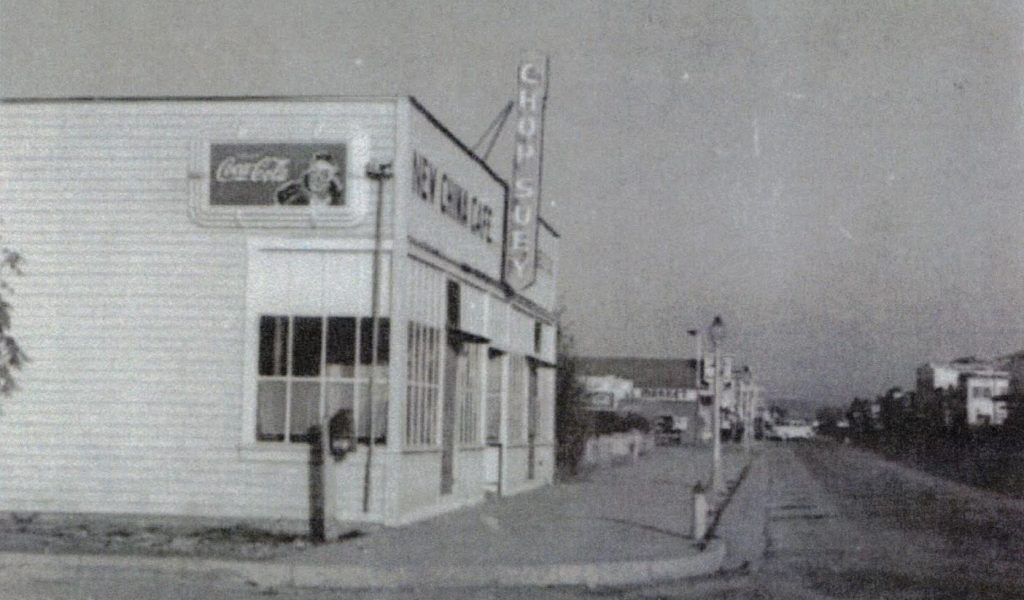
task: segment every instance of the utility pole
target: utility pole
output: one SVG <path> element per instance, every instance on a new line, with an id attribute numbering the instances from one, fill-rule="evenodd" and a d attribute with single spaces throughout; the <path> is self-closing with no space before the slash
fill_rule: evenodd
<path id="1" fill-rule="evenodd" d="M 377 197 L 371 289 L 371 360 L 368 387 L 368 439 L 366 463 L 364 472 L 363 513 L 369 512 L 370 506 L 373 451 L 375 443 L 375 423 L 374 416 L 376 389 L 376 374 L 378 367 L 379 328 L 380 310 L 380 259 L 382 240 L 382 225 L 385 182 L 393 177 L 392 163 L 372 162 L 366 168 L 367 177 L 377 182 Z"/>
<path id="2" fill-rule="evenodd" d="M 753 377 L 748 366 L 743 367 L 742 379 L 745 389 L 741 389 L 741 393 L 744 398 L 743 405 L 745 409 L 744 419 L 745 423 L 743 437 L 744 451 L 749 454 L 752 450 L 754 416 Z"/>
<path id="3" fill-rule="evenodd" d="M 721 316 L 716 316 L 708 330 L 708 336 L 712 346 L 714 357 L 714 380 L 712 425 L 713 429 L 711 491 L 715 493 L 722 489 L 721 440 L 721 385 L 722 381 L 721 344 L 725 337 L 725 326 Z"/>

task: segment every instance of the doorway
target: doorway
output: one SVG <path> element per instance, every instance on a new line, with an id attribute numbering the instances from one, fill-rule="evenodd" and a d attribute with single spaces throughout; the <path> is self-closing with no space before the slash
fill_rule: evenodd
<path id="1" fill-rule="evenodd" d="M 442 495 L 450 494 L 453 490 L 455 478 L 456 422 L 458 400 L 461 396 L 459 388 L 462 375 L 467 367 L 468 356 L 465 342 L 456 335 L 449 332 L 445 348 L 443 389 L 444 393 L 442 412 L 442 424 L 441 487 L 440 491 Z"/>

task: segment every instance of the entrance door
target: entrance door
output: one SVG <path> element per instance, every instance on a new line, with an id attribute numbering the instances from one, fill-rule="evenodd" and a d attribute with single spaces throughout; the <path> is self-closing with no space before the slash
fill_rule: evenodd
<path id="1" fill-rule="evenodd" d="M 527 409 L 528 466 L 527 473 L 527 478 L 532 480 L 535 476 L 536 448 L 536 438 L 538 426 L 538 386 L 537 369 L 536 365 L 531 362 L 529 366 L 529 375 Z"/>
<path id="2" fill-rule="evenodd" d="M 453 491 L 454 479 L 454 463 L 456 443 L 455 437 L 456 431 L 456 408 L 458 403 L 460 374 L 466 367 L 466 351 L 463 342 L 454 335 L 448 334 L 445 348 L 444 379 L 443 385 L 444 391 L 442 418 L 441 494 L 449 494 Z"/>

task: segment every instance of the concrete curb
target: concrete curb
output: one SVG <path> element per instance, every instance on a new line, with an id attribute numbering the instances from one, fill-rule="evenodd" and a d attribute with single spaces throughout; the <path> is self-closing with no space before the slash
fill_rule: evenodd
<path id="1" fill-rule="evenodd" d="M 726 542 L 728 549 L 722 567 L 727 571 L 745 568 L 751 571 L 757 571 L 767 545 L 767 537 L 768 511 L 766 501 L 768 494 L 769 476 L 766 469 L 764 452 L 757 452 L 742 472 L 742 476 L 733 490 L 728 500 L 722 507 L 714 524 L 714 534 Z"/>
<path id="2" fill-rule="evenodd" d="M 386 589 L 420 587 L 482 587 L 574 585 L 601 586 L 634 584 L 707 575 L 717 572 L 725 559 L 726 549 L 722 540 L 711 540 L 699 554 L 669 559 L 578 564 L 530 565 L 471 565 L 438 567 L 434 566 L 409 566 L 390 568 L 378 568 L 353 565 L 321 566 L 276 562 L 236 561 L 175 557 L 157 558 L 153 557 L 0 553 L 0 573 L 4 576 L 20 576 L 39 581 L 52 581 L 80 577 L 93 570 L 131 570 L 179 576 L 213 576 L 237 579 L 262 588 L 301 587 L 348 589 Z"/>

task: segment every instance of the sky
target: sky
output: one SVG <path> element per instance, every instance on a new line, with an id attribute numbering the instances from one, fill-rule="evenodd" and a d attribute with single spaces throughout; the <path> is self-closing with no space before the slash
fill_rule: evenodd
<path id="1" fill-rule="evenodd" d="M 771 397 L 838 404 L 894 386 L 912 387 L 918 364 L 970 355 L 989 357 L 1024 349 L 1024 204 L 1024 6 L 1015 2 L 977 2 L 801 0 L 587 1 L 454 1 L 220 0 L 216 2 L 0 0 L 0 96 L 162 95 L 415 95 L 450 129 L 472 146 L 513 94 L 516 61 L 522 49 L 537 49 L 551 56 L 551 77 L 546 119 L 542 216 L 562 234 L 559 285 L 565 320 L 582 355 L 692 357 L 695 347 L 685 330 L 705 327 L 720 313 L 728 326 L 724 349 L 752 369 Z M 506 130 L 489 162 L 504 176 L 510 175 L 512 138 Z"/>

